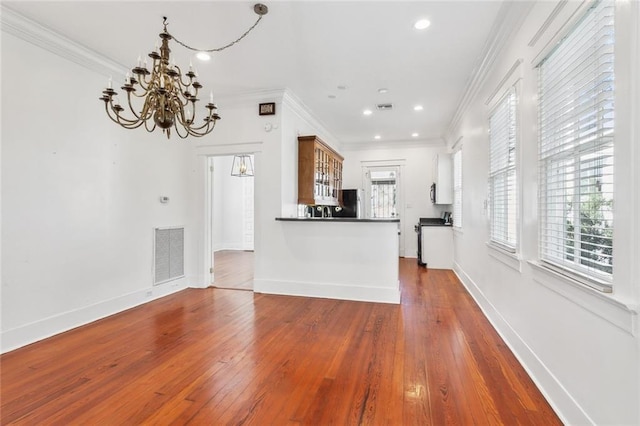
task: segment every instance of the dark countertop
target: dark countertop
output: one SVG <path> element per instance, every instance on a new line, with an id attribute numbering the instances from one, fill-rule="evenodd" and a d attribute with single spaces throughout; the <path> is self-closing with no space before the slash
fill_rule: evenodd
<path id="1" fill-rule="evenodd" d="M 420 218 L 419 221 L 419 225 L 422 226 L 452 226 L 452 224 L 450 223 L 446 223 L 445 224 L 444 219 L 438 218 Z"/>
<path id="2" fill-rule="evenodd" d="M 308 222 L 344 222 L 367 223 L 399 223 L 400 219 L 366 219 L 360 218 L 338 217 L 327 218 L 315 217 L 298 217 L 290 218 L 280 217 L 276 217 L 275 220 L 278 221 Z"/>

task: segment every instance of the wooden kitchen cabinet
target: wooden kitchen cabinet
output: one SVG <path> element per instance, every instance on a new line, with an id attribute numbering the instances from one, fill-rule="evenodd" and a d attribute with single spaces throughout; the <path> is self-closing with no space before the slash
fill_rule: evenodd
<path id="1" fill-rule="evenodd" d="M 342 175 L 343 157 L 316 136 L 300 136 L 298 140 L 298 204 L 313 205 L 323 205 L 336 206 L 341 204 Z"/>

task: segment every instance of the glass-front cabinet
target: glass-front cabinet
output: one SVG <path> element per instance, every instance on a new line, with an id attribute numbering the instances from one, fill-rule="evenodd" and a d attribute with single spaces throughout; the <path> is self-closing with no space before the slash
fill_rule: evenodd
<path id="1" fill-rule="evenodd" d="M 298 204 L 335 206 L 340 205 L 340 197 L 342 186 L 342 169 L 343 157 L 316 136 L 300 136 L 298 140 Z"/>

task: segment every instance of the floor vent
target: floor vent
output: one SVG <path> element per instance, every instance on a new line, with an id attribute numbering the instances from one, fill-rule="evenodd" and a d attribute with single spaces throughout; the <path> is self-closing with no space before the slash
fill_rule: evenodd
<path id="1" fill-rule="evenodd" d="M 160 284 L 180 278 L 184 277 L 184 228 L 156 228 L 154 242 L 154 285 Z"/>

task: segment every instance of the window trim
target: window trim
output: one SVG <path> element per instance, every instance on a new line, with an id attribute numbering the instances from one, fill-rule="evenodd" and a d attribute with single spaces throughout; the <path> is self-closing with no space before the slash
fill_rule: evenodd
<path id="1" fill-rule="evenodd" d="M 459 145 L 452 153 L 453 173 L 453 193 L 454 201 L 452 206 L 453 214 L 453 228 L 457 230 L 462 230 L 464 222 L 463 213 L 463 191 L 464 186 L 463 173 L 463 161 L 462 154 L 463 146 Z M 456 156 L 460 154 L 460 171 L 459 169 L 460 182 L 458 191 L 457 191 L 456 180 Z M 459 193 L 460 202 L 457 210 L 456 208 L 457 192 Z M 458 220 L 455 220 L 457 216 Z"/>
<path id="2" fill-rule="evenodd" d="M 543 258 L 542 226 L 544 222 L 543 217 L 543 198 L 545 193 L 542 192 L 542 173 L 544 169 L 542 163 L 547 161 L 540 157 L 540 149 L 542 129 L 539 124 L 538 129 L 538 206 L 538 260 L 534 262 L 537 267 L 544 268 L 567 281 L 596 290 L 601 293 L 612 293 L 613 274 L 601 273 L 597 271 L 591 271 L 585 268 L 583 272 L 578 268 L 572 268 L 554 263 L 552 259 Z M 594 1 L 583 7 L 579 8 L 580 13 L 576 13 L 563 27 L 563 32 L 554 36 L 554 43 L 549 43 L 536 57 L 533 64 L 540 77 L 540 68 L 549 57 L 554 54 L 556 50 L 579 26 L 583 20 L 588 19 L 588 15 L 601 1 Z M 538 91 L 537 114 L 540 121 L 540 87 Z M 615 105 L 616 91 L 614 86 L 613 101 Z M 614 19 L 616 19 L 615 3 L 613 3 L 614 11 Z M 614 123 L 614 144 L 616 132 Z M 613 198 L 616 192 L 614 187 Z M 612 248 L 615 245 L 612 239 Z M 616 62 L 614 56 L 614 67 Z M 614 178 L 616 173 L 614 169 Z"/>
<path id="3" fill-rule="evenodd" d="M 519 144 L 520 138 L 519 101 L 519 91 L 516 85 L 519 79 L 515 83 L 505 89 L 502 94 L 490 108 L 487 120 L 489 129 L 491 129 L 491 120 L 497 111 L 510 96 L 514 96 L 514 107 L 513 116 L 515 129 L 514 142 L 514 162 L 513 166 L 508 166 L 497 173 L 492 173 L 491 164 L 492 138 L 489 134 L 489 199 L 488 203 L 489 213 L 489 244 L 500 250 L 515 254 L 519 252 L 519 248 L 521 236 L 520 229 L 521 204 L 520 177 L 520 160 L 519 155 L 520 151 Z M 507 176 L 511 170 L 515 175 L 515 184 L 513 189 L 515 200 L 515 240 L 513 245 L 494 239 L 493 230 L 493 213 L 495 208 L 492 185 L 492 181 L 496 176 L 501 175 Z M 516 61 L 515 67 L 521 62 Z"/>
<path id="4" fill-rule="evenodd" d="M 529 260 L 527 262 L 532 272 L 534 282 L 541 285 L 565 298 L 569 301 L 604 319 L 629 334 L 634 336 L 638 335 L 639 330 L 635 326 L 635 319 L 640 310 L 638 305 L 626 302 L 612 297 L 612 293 L 604 293 L 550 268 L 545 264 L 538 261 Z"/>

